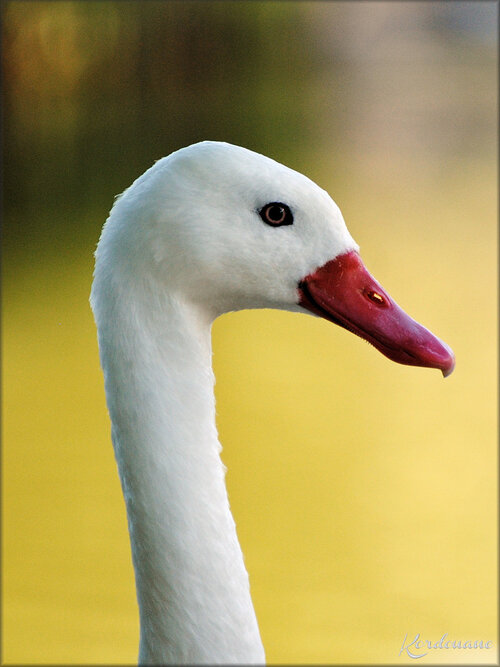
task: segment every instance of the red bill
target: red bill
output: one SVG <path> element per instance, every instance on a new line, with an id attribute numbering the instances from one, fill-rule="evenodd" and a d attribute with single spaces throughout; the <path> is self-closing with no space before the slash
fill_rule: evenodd
<path id="1" fill-rule="evenodd" d="M 408 316 L 392 299 L 366 269 L 358 253 L 352 251 L 341 255 L 327 263 L 305 278 L 299 283 L 300 305 L 319 316 L 341 326 L 369 342 L 388 358 L 402 364 L 440 369 L 445 377 L 453 371 L 455 364 L 454 354 L 450 348 L 427 329 Z"/>

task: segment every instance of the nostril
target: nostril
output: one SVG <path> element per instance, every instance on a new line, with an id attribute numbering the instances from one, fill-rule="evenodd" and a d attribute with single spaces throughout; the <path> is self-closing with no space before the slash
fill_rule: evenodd
<path id="1" fill-rule="evenodd" d="M 366 297 L 376 305 L 379 306 L 387 306 L 388 304 L 386 300 L 382 295 L 375 291 L 370 289 L 371 290 L 365 290 L 364 293 Z"/>

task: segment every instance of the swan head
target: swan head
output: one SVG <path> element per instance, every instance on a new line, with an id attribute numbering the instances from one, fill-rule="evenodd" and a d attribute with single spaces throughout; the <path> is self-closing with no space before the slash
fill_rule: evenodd
<path id="1" fill-rule="evenodd" d="M 454 359 L 451 349 L 403 312 L 365 268 L 359 256 L 359 248 L 348 231 L 339 208 L 327 193 L 307 177 L 271 159 L 247 149 L 222 142 L 204 141 L 179 150 L 160 160 L 140 177 L 117 199 L 103 231 L 96 255 L 96 278 L 100 263 L 117 267 L 124 284 L 131 280 L 138 284 L 154 277 L 155 285 L 204 308 L 214 317 L 225 312 L 247 308 L 275 308 L 306 312 L 323 317 L 366 339 L 388 357 L 400 363 L 438 368 L 446 375 L 453 371 Z"/>

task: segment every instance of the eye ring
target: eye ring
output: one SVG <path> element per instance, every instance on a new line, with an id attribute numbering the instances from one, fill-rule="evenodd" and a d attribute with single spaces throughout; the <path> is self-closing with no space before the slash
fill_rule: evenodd
<path id="1" fill-rule="evenodd" d="M 293 215 L 288 205 L 281 202 L 271 202 L 262 207 L 259 212 L 261 219 L 267 224 L 273 227 L 276 227 L 293 224 Z"/>

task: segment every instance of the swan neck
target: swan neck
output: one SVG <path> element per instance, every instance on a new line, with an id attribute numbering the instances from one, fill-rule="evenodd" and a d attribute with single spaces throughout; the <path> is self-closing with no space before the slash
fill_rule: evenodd
<path id="1" fill-rule="evenodd" d="M 198 307 L 171 296 L 159 296 L 158 290 L 151 290 L 149 303 L 147 289 L 136 299 L 115 299 L 106 316 L 95 306 L 108 405 L 112 422 L 113 443 L 126 505 L 140 616 L 140 641 L 139 662 L 144 663 L 263 663 L 264 654 L 249 590 L 248 578 L 229 505 L 215 422 L 214 380 L 211 363 L 211 318 Z"/>

